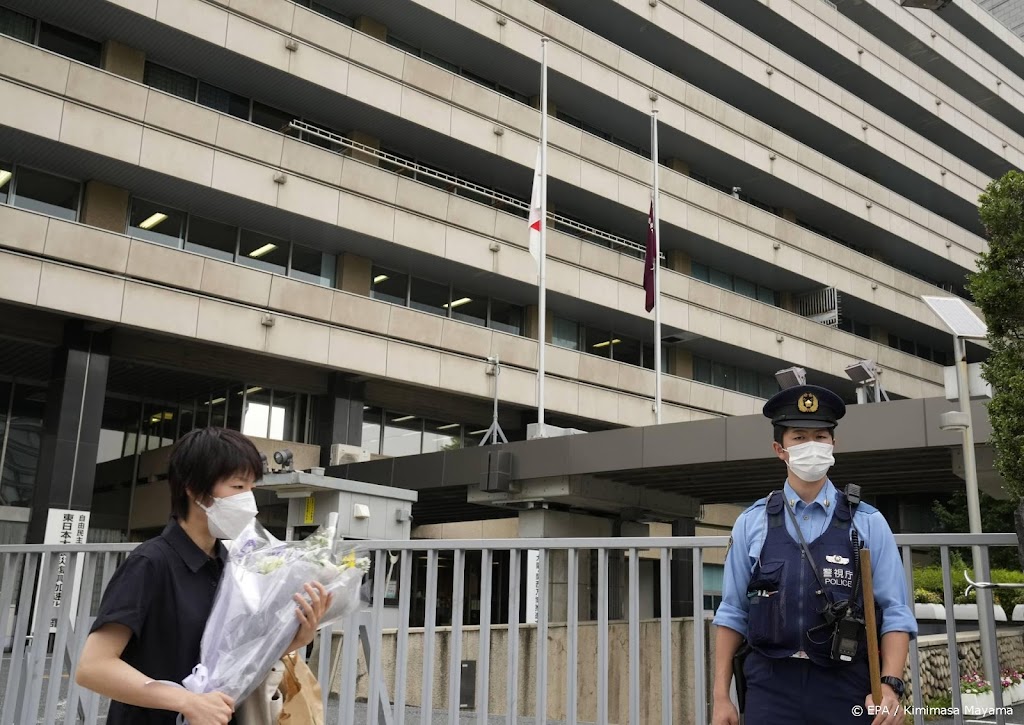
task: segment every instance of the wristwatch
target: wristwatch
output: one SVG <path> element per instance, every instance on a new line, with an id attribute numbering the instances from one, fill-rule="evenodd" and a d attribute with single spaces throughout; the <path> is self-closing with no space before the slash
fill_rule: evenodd
<path id="1" fill-rule="evenodd" d="M 883 676 L 879 679 L 882 684 L 889 685 L 894 691 L 898 698 L 902 700 L 905 694 L 905 684 L 903 680 L 893 676 Z"/>

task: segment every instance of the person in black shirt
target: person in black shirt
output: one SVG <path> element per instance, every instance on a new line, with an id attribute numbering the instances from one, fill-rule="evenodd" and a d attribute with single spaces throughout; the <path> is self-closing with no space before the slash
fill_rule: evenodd
<path id="1" fill-rule="evenodd" d="M 262 475 L 262 461 L 256 448 L 242 433 L 222 428 L 208 428 L 191 431 L 177 443 L 171 455 L 168 474 L 173 516 L 160 536 L 139 545 L 113 575 L 101 601 L 99 612 L 85 645 L 75 674 L 77 684 L 112 699 L 107 725 L 173 725 L 180 712 L 191 725 L 226 725 L 231 722 L 235 703 L 224 693 L 197 694 L 156 681 L 181 682 L 199 661 L 201 640 L 228 554 L 220 539 L 233 539 L 258 513 L 251 488 Z M 332 598 L 318 582 L 305 587 L 305 595 L 296 594 L 299 629 L 287 652 L 292 652 L 312 642 L 316 629 Z"/>

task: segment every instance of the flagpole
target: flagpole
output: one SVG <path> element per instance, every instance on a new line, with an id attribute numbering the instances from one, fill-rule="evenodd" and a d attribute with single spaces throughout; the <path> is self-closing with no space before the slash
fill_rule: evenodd
<path id="1" fill-rule="evenodd" d="M 538 369 L 537 399 L 538 417 L 538 437 L 546 437 L 545 424 L 545 358 L 546 336 L 546 246 L 548 219 L 547 214 L 547 142 L 548 126 L 547 93 L 547 46 L 549 38 L 541 38 L 542 46 L 542 62 L 540 110 L 541 116 L 541 137 L 540 141 L 541 155 L 541 210 L 539 267 Z"/>
<path id="2" fill-rule="evenodd" d="M 651 113 L 652 153 L 652 181 L 654 238 L 655 242 L 654 253 L 654 292 L 655 330 L 655 373 L 656 377 L 655 394 L 655 404 L 656 424 L 660 424 L 662 419 L 662 351 L 660 288 L 660 223 L 658 131 L 657 111 L 656 107 Z"/>

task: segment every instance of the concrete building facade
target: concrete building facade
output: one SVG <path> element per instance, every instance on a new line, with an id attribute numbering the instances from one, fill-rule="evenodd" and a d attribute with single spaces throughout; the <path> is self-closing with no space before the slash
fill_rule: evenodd
<path id="1" fill-rule="evenodd" d="M 1024 161 L 1024 41 L 998 29 L 968 0 L 938 14 L 904 9 L 891 0 L 742 2 L 731 0 L 94 0 L 0 0 L 0 524 L 3 542 L 41 541 L 48 509 L 89 509 L 93 541 L 149 536 L 165 520 L 166 456 L 173 441 L 196 426 L 225 425 L 249 433 L 268 456 L 289 447 L 299 469 L 475 447 L 488 427 L 496 378 L 501 429 L 515 442 L 536 419 L 537 281 L 526 225 L 538 141 L 541 37 L 550 38 L 550 143 L 546 405 L 552 425 L 592 432 L 654 424 L 654 316 L 643 311 L 642 262 L 651 180 L 649 113 L 659 110 L 665 424 L 756 415 L 777 386 L 773 373 L 795 364 L 854 403 L 857 391 L 844 368 L 860 360 L 876 360 L 892 400 L 940 398 L 953 341 L 921 295 L 968 296 L 964 280 L 987 245 L 975 205 L 987 182 Z M 453 523 L 442 505 L 413 508 L 424 528 Z M 280 505 L 265 499 L 268 525 L 283 527 Z M 718 530 L 731 519 L 717 510 L 706 518 Z M 984 359 L 984 345 L 970 345 L 971 361 Z"/>

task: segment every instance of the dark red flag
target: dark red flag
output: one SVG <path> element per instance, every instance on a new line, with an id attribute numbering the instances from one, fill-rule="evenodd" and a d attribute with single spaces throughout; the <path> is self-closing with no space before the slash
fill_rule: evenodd
<path id="1" fill-rule="evenodd" d="M 649 313 L 654 307 L 655 303 L 655 272 L 657 263 L 656 248 L 656 242 L 653 213 L 653 200 L 649 212 L 645 257 L 643 284 L 646 294 L 646 309 Z"/>

